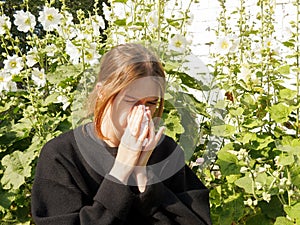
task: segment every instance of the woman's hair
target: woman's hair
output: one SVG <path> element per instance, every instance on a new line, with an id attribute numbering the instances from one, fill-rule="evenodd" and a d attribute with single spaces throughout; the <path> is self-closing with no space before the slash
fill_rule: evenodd
<path id="1" fill-rule="evenodd" d="M 158 118 L 162 116 L 164 100 L 163 99 L 165 80 L 165 76 L 163 66 L 154 54 L 143 46 L 139 44 L 128 43 L 116 46 L 106 53 L 102 58 L 100 64 L 100 70 L 98 76 L 97 84 L 94 89 L 90 96 L 90 108 L 93 112 L 94 116 L 95 129 L 98 136 L 103 139 L 106 139 L 101 130 L 101 125 L 108 105 L 113 102 L 113 101 L 118 94 L 135 80 L 149 76 L 153 76 L 153 78 L 161 78 L 159 79 L 161 86 L 161 98 L 157 109 L 154 116 Z M 161 80 L 163 80 L 163 84 L 161 84 Z"/>

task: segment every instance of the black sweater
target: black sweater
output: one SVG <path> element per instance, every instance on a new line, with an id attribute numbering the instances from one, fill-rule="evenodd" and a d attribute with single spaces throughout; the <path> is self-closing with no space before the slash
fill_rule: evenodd
<path id="1" fill-rule="evenodd" d="M 117 148 L 111 148 L 91 134 L 89 128 L 90 124 L 65 133 L 47 143 L 42 150 L 38 162 L 32 193 L 32 214 L 36 225 L 73 225 L 77 224 L 86 225 L 124 224 L 129 225 L 163 224 L 200 225 L 210 225 L 209 204 L 209 192 L 192 171 L 184 163 L 184 158 L 181 150 L 171 137 L 164 136 L 150 157 L 148 165 L 154 165 L 148 169 L 148 173 L 152 175 L 153 179 L 146 188 L 145 192 L 140 193 L 135 185 L 124 185 L 108 174 L 113 164 L 114 158 L 117 152 Z"/>

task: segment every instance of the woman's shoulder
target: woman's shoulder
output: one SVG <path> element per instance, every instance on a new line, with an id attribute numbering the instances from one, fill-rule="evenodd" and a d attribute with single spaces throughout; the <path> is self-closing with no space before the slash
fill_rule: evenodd
<path id="1" fill-rule="evenodd" d="M 71 146 L 75 143 L 74 130 L 72 129 L 62 133 L 48 141 L 44 146 L 43 149 L 53 149 L 54 146 L 54 149 L 63 148 L 68 147 L 66 146 Z"/>

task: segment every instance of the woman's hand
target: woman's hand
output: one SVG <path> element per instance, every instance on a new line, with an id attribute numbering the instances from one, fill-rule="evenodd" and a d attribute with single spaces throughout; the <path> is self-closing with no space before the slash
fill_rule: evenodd
<path id="1" fill-rule="evenodd" d="M 134 107 L 132 111 L 128 116 L 127 122 L 127 126 L 121 139 L 120 144 L 118 148 L 118 151 L 115 162 L 109 174 L 120 180 L 121 182 L 126 183 L 134 168 L 138 163 L 143 147 L 142 145 L 149 133 L 148 131 L 149 127 L 147 124 L 145 129 L 141 130 L 141 125 L 143 118 L 145 107 L 146 106 L 140 105 Z M 146 147 L 152 142 L 148 141 Z"/>
<path id="2" fill-rule="evenodd" d="M 147 175 L 146 166 L 148 161 L 163 133 L 165 129 L 165 127 L 160 127 L 159 131 L 155 135 L 155 128 L 152 120 L 150 111 L 148 109 L 147 114 L 147 115 L 149 119 L 149 128 L 148 141 L 146 145 L 140 155 L 137 163 L 137 167 L 135 167 L 134 172 L 135 178 L 140 192 L 144 192 L 148 179 L 147 180 Z"/>

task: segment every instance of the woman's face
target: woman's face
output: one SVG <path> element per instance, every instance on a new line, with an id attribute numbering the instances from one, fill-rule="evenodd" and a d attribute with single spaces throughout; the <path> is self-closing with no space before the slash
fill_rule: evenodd
<path id="1" fill-rule="evenodd" d="M 114 126 L 116 130 L 118 138 L 121 137 L 127 125 L 127 118 L 134 106 L 139 105 L 144 105 L 150 109 L 152 117 L 160 101 L 161 96 L 163 78 L 149 76 L 147 77 L 140 78 L 134 81 L 126 88 L 119 93 L 114 100 L 112 104 L 111 111 L 111 119 Z"/>

